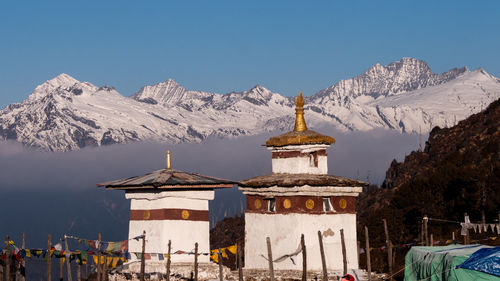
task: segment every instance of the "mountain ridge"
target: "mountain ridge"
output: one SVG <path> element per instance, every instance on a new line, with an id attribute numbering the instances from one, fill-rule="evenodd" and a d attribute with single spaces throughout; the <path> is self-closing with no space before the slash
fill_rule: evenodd
<path id="1" fill-rule="evenodd" d="M 294 111 L 294 98 L 275 93 L 258 84 L 246 91 L 222 94 L 188 90 L 172 79 L 143 87 L 136 93 L 128 97 L 122 95 L 110 86 L 98 87 L 89 82 L 81 82 L 64 73 L 41 84 L 22 102 L 9 105 L 0 111 L 0 139 L 11 139 L 50 151 L 67 151 L 89 146 L 95 146 L 144 140 L 154 140 L 172 142 L 198 142 L 210 137 L 235 137 L 273 131 L 291 130 Z M 306 97 L 306 119 L 310 127 L 333 126 L 345 131 L 366 130 L 385 128 L 407 133 L 418 133 L 430 131 L 433 126 L 449 126 L 475 113 L 500 96 L 500 81 L 482 69 L 470 71 L 465 67 L 455 69 L 436 75 L 425 62 L 409 57 L 385 66 L 376 64 L 359 76 L 341 81 L 311 96 Z"/>

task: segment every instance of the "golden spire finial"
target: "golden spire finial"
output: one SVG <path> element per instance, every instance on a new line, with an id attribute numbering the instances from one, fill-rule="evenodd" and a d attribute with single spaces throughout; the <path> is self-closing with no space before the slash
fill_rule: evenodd
<path id="1" fill-rule="evenodd" d="M 298 132 L 302 131 L 306 131 L 307 129 L 306 123 L 304 117 L 304 112 L 303 108 L 304 104 L 304 100 L 300 91 L 299 95 L 296 99 L 296 117 L 294 131 L 298 131 Z"/>
<path id="2" fill-rule="evenodd" d="M 170 170 L 171 168 L 171 154 L 169 149 L 167 152 L 167 160 L 166 158 L 167 162 L 167 169 Z"/>

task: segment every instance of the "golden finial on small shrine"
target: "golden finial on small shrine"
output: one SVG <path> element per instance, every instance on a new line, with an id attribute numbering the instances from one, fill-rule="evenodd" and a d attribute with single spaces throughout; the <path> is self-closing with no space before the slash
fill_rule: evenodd
<path id="1" fill-rule="evenodd" d="M 304 110 L 303 108 L 304 104 L 304 100 L 300 91 L 299 95 L 296 99 L 296 117 L 294 131 L 299 131 L 297 132 L 305 131 L 308 129 L 307 128 L 304 116 Z"/>
<path id="2" fill-rule="evenodd" d="M 171 170 L 169 169 L 171 169 L 171 154 L 169 149 L 167 152 L 167 160 L 166 158 L 167 162 L 167 169 Z"/>

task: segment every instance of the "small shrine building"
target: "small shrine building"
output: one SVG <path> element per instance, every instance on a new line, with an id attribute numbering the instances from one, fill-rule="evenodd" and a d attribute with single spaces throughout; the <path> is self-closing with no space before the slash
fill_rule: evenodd
<path id="1" fill-rule="evenodd" d="M 344 231 L 348 269 L 358 269 L 358 262 L 356 228 L 356 198 L 366 183 L 328 174 L 327 157 L 326 149 L 335 142 L 334 138 L 307 129 L 304 117 L 304 100 L 300 92 L 296 100 L 296 117 L 294 130 L 267 140 L 265 145 L 272 154 L 272 174 L 250 178 L 239 183 L 239 188 L 246 196 L 247 208 L 245 214 L 245 269 L 268 269 L 266 236 L 270 238 L 274 259 L 290 254 L 295 253 L 291 258 L 287 258 L 274 263 L 274 268 L 280 270 L 302 270 L 302 255 L 297 253 L 301 235 L 304 234 L 307 251 L 307 270 L 322 270 L 322 265 L 317 231 L 321 231 L 326 260 L 327 270 L 342 270 L 343 262 L 340 229 Z"/>
<path id="2" fill-rule="evenodd" d="M 198 243 L 198 253 L 209 253 L 209 201 L 214 199 L 214 189 L 221 188 L 232 188 L 235 182 L 223 179 L 171 169 L 170 150 L 167 155 L 167 168 L 144 175 L 101 183 L 97 186 L 104 186 L 108 189 L 125 190 L 125 197 L 131 200 L 130 205 L 129 236 L 129 252 L 142 252 L 142 241 L 131 239 L 146 233 L 146 253 L 167 253 L 169 239 L 171 242 L 171 252 L 173 253 L 178 250 L 185 251 L 192 251 L 196 242 Z M 192 262 L 193 255 L 171 255 L 171 263 Z M 198 259 L 199 263 L 209 263 L 209 255 L 200 255 Z M 135 259 L 133 254 L 131 262 Z"/>

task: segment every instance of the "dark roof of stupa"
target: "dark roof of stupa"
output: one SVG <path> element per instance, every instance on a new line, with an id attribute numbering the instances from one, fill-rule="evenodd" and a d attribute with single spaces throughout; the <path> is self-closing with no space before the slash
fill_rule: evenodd
<path id="1" fill-rule="evenodd" d="M 104 186 L 111 189 L 204 189 L 229 188 L 233 186 L 236 182 L 229 180 L 187 172 L 180 171 L 172 169 L 162 169 L 144 175 L 110 181 L 97 184 L 97 186 Z"/>

